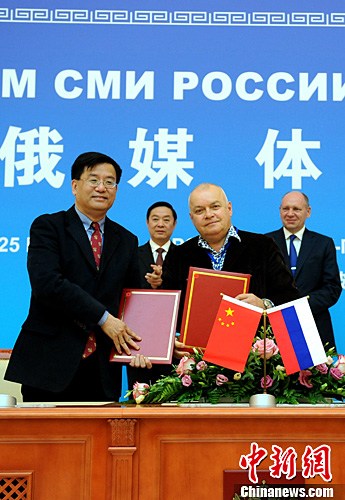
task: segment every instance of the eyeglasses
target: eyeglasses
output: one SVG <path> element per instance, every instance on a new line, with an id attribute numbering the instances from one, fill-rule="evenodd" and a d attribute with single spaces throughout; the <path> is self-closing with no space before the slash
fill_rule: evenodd
<path id="1" fill-rule="evenodd" d="M 83 180 L 82 178 L 78 180 L 81 180 L 85 182 L 90 186 L 93 188 L 99 187 L 98 186 L 102 183 L 105 189 L 112 189 L 116 188 L 117 184 L 116 181 L 108 179 L 102 180 L 94 178 L 84 179 Z"/>

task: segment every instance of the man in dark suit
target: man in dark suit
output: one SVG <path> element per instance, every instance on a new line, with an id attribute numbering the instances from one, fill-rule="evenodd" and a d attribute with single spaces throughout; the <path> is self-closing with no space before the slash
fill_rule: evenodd
<path id="1" fill-rule="evenodd" d="M 150 206 L 147 211 L 146 218 L 146 223 L 150 236 L 150 240 L 139 248 L 139 265 L 141 281 L 141 288 L 156 288 L 156 283 L 157 275 L 153 272 L 155 264 L 162 265 L 167 255 L 176 245 L 170 240 L 177 223 L 177 213 L 170 203 L 163 201 L 159 201 Z"/>
<path id="2" fill-rule="evenodd" d="M 280 208 L 280 215 L 283 225 L 281 229 L 268 233 L 276 242 L 280 248 L 287 264 L 290 268 L 290 245 L 293 244 L 292 253 L 296 252 L 297 262 L 291 270 L 298 289 L 302 296 L 308 295 L 311 309 L 323 343 L 329 342 L 328 347 L 336 346 L 329 308 L 336 303 L 340 296 L 342 290 L 337 262 L 335 245 L 331 238 L 307 229 L 305 225 L 305 220 L 311 216 L 311 209 L 308 198 L 304 193 L 293 191 L 288 193 L 283 197 Z M 290 243 L 291 235 L 295 236 Z"/>
<path id="3" fill-rule="evenodd" d="M 29 312 L 12 352 L 5 379 L 21 383 L 24 401 L 113 401 L 119 398 L 121 391 L 121 364 L 108 362 L 113 345 L 118 352 L 130 354 L 129 346 L 139 349 L 137 342 L 141 339 L 123 322 L 116 317 L 123 287 L 137 287 L 139 278 L 136 236 L 105 216 L 114 203 L 122 171 L 119 165 L 107 155 L 92 152 L 79 155 L 72 167 L 72 191 L 75 197 L 75 205 L 66 211 L 42 215 L 33 222 L 30 232 L 30 244 L 28 252 L 28 269 L 32 290 Z M 137 356 L 133 362 L 134 366 L 152 366 L 144 356 Z"/>
<path id="4" fill-rule="evenodd" d="M 139 248 L 139 266 L 140 272 L 141 288 L 157 288 L 161 283 L 160 273 L 166 256 L 172 252 L 176 246 L 170 239 L 177 223 L 177 213 L 170 203 L 163 201 L 157 201 L 148 208 L 146 216 L 146 223 L 150 236 L 150 240 Z M 130 366 L 127 368 L 128 386 L 131 389 L 136 381 L 144 382 L 153 384 L 162 375 L 168 375 L 171 370 L 171 365 L 165 365 L 153 364 L 151 369 L 134 368 Z M 159 255 L 162 257 L 159 262 Z M 174 344 L 178 346 L 178 342 Z"/>
<path id="5" fill-rule="evenodd" d="M 237 295 L 237 299 L 259 307 L 265 308 L 281 304 L 299 297 L 291 275 L 275 242 L 266 236 L 239 230 L 232 225 L 232 206 L 222 188 L 213 184 L 204 184 L 200 185 L 193 190 L 189 198 L 190 217 L 200 235 L 186 241 L 175 250 L 165 261 L 163 271 L 163 288 L 182 289 L 181 299 L 180 318 L 183 307 L 189 269 L 191 266 L 226 271 L 251 274 L 249 293 Z"/>

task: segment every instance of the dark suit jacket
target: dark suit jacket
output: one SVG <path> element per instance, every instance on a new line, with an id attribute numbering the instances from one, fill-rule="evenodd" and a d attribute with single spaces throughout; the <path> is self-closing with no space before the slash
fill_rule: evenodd
<path id="1" fill-rule="evenodd" d="M 334 243 L 331 238 L 309 230 L 306 228 L 302 239 L 301 246 L 297 261 L 297 266 L 295 276 L 295 282 L 302 296 L 309 295 L 309 301 L 312 312 L 322 340 L 324 343 L 329 342 L 330 346 L 335 346 L 334 336 L 330 314 L 328 309 L 337 302 L 342 290 L 336 256 L 336 251 Z M 289 266 L 289 260 L 283 228 L 266 234 L 275 240 L 282 252 L 287 265 Z"/>
<path id="2" fill-rule="evenodd" d="M 65 389 L 71 381 L 80 363 L 90 329 L 96 333 L 97 347 L 96 351 L 102 367 L 102 380 L 103 386 L 111 399 L 117 399 L 121 390 L 121 364 L 108 362 L 112 341 L 97 325 L 106 309 L 113 315 L 117 314 L 121 292 L 124 287 L 138 287 L 138 280 L 137 237 L 107 217 L 105 221 L 103 248 L 99 272 L 97 271 L 90 243 L 83 225 L 73 206 L 69 210 L 47 215 L 42 215 L 33 222 L 30 233 L 30 244 L 28 256 L 28 268 L 32 291 L 29 312 L 13 350 L 6 374 L 7 379 L 44 390 L 58 392 Z"/>
<path id="3" fill-rule="evenodd" d="M 133 385 L 136 381 L 145 382 L 151 384 L 155 383 L 159 379 L 161 375 L 169 375 L 172 367 L 169 365 L 154 364 L 151 369 L 138 369 L 127 366 L 128 388 L 132 389 Z M 140 287 L 143 288 L 151 289 L 151 287 L 145 278 L 145 274 L 152 272 L 151 264 L 154 264 L 154 259 L 149 241 L 138 248 L 139 259 L 140 279 Z M 163 264 L 163 269 L 164 267 L 166 258 L 174 251 L 177 246 L 172 241 Z M 163 282 L 162 288 L 166 288 Z"/>
<path id="4" fill-rule="evenodd" d="M 151 248 L 149 241 L 143 245 L 139 246 L 138 252 L 139 258 L 139 267 L 141 284 L 141 288 L 151 288 L 151 287 L 145 278 L 145 274 L 152 272 L 151 264 L 155 264 Z M 177 246 L 171 242 L 169 249 L 166 256 Z"/>
<path id="5" fill-rule="evenodd" d="M 294 285 L 291 274 L 287 268 L 281 253 L 273 240 L 263 235 L 242 231 L 237 231 L 242 241 L 240 242 L 235 238 L 230 238 L 231 242 L 226 254 L 223 269 L 225 271 L 252 274 L 249 291 L 261 298 L 269 298 L 276 306 L 299 297 L 298 291 Z M 190 266 L 212 269 L 211 260 L 206 250 L 198 246 L 198 237 L 195 237 L 176 247 L 172 254 L 166 257 L 163 270 L 163 284 L 165 289 L 178 289 L 182 290 L 180 306 L 180 321 L 182 313 L 189 269 Z"/>
<path id="6" fill-rule="evenodd" d="M 271 300 L 277 305 L 293 300 L 299 297 L 297 289 L 293 283 L 292 276 L 285 264 L 282 254 L 273 240 L 263 235 L 239 231 L 241 243 L 235 238 L 231 238 L 231 242 L 227 251 L 223 267 L 224 271 L 252 274 L 249 291 L 261 298 L 267 298 Z M 177 246 L 166 257 L 163 267 L 163 289 L 181 290 L 181 296 L 177 331 L 180 331 L 188 275 L 190 266 L 212 269 L 211 260 L 206 250 L 198 246 L 198 237 L 195 237 Z M 171 365 L 155 365 L 155 371 L 145 370 L 128 369 L 129 388 L 137 380 L 143 382 L 156 381 L 160 374 L 167 375 L 172 369 Z"/>

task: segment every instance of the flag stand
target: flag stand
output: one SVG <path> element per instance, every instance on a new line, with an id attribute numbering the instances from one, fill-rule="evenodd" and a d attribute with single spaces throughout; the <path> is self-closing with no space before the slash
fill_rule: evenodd
<path id="1" fill-rule="evenodd" d="M 263 360 L 264 372 L 264 378 L 263 376 L 264 382 L 263 393 L 254 395 L 250 397 L 249 402 L 249 406 L 254 407 L 262 407 L 264 408 L 275 407 L 276 405 L 275 397 L 271 394 L 267 394 L 266 379 L 266 348 L 267 326 L 267 313 L 264 309 L 263 314 L 264 344 L 264 356 Z"/>

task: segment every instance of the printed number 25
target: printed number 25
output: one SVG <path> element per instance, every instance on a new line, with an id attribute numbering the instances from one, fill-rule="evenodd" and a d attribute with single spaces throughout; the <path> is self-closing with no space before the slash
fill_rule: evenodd
<path id="1" fill-rule="evenodd" d="M 0 252 L 10 252 L 14 253 L 19 251 L 20 247 L 20 241 L 19 237 L 11 237 L 10 239 L 6 237 L 0 237 Z"/>

